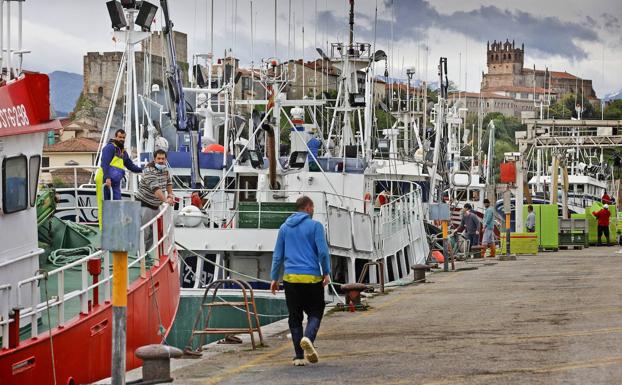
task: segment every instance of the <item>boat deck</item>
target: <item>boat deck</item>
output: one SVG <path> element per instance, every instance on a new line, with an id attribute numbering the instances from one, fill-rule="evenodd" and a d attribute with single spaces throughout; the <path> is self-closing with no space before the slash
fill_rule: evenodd
<path id="1" fill-rule="evenodd" d="M 176 369 L 179 361 L 173 363 L 174 384 L 344 384 L 512 384 L 618 384 L 622 375 L 622 300 L 620 296 L 622 285 L 622 254 L 618 253 L 619 247 L 591 248 L 519 257 L 517 261 L 480 260 L 459 266 L 473 269 L 428 275 L 429 283 L 395 288 L 389 295 L 379 295 L 369 300 L 371 310 L 359 312 L 332 312 L 326 316 L 316 343 L 320 356 L 319 364 L 297 367 L 292 367 L 293 348 L 286 336 L 287 320 L 279 322 L 283 332 L 267 338 L 268 347 L 251 352 L 249 344 L 233 347 L 233 353 L 214 353 L 198 361 L 185 362 L 185 367 Z"/>

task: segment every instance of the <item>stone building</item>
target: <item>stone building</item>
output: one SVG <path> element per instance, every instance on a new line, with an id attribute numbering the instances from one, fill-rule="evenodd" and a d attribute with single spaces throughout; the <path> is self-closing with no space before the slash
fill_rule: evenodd
<path id="1" fill-rule="evenodd" d="M 487 44 L 487 73 L 482 73 L 481 91 L 498 93 L 518 99 L 527 99 L 529 94 L 534 94 L 534 87 L 537 98 L 549 93 L 557 97 L 562 97 L 568 94 L 582 93 L 586 99 L 593 103 L 598 103 L 599 101 L 592 86 L 592 81 L 588 79 L 583 79 L 567 72 L 551 71 L 547 68 L 543 70 L 524 68 L 524 57 L 525 51 L 524 44 L 517 48 L 514 41 L 505 40 L 507 42 L 495 41 Z"/>
<path id="2" fill-rule="evenodd" d="M 494 92 L 459 92 L 455 91 L 450 93 L 448 98 L 450 103 L 457 103 L 459 108 L 468 108 L 467 114 L 476 116 L 480 111 L 484 117 L 487 113 L 499 112 L 506 116 L 519 118 L 526 113 L 531 116 L 539 111 L 539 107 L 534 103 L 532 99 L 526 98 L 522 99 Z"/>
<path id="3" fill-rule="evenodd" d="M 88 109 L 87 115 L 96 122 L 97 127 L 102 126 L 111 100 L 115 82 L 123 54 L 123 52 L 88 52 L 84 57 L 83 69 L 84 81 L 82 97 L 78 108 Z M 157 83 L 162 91 L 165 82 L 164 75 L 167 70 L 164 51 L 165 43 L 160 32 L 154 32 L 151 37 L 143 42 L 140 50 L 135 51 L 136 71 L 135 75 L 138 93 L 150 92 L 150 86 Z M 182 69 L 185 84 L 188 78 L 187 34 L 175 31 L 174 36 L 177 60 Z M 151 66 L 150 71 L 151 75 L 148 84 L 145 84 L 145 63 L 150 59 Z M 125 76 L 122 83 L 117 104 L 118 111 L 125 89 Z M 84 115 L 83 111 L 75 111 Z"/>
<path id="4" fill-rule="evenodd" d="M 305 96 L 312 98 L 315 93 L 317 98 L 321 98 L 321 91 L 336 91 L 338 86 L 339 78 L 339 70 L 328 62 L 320 59 L 303 63 L 303 60 L 300 59 L 295 61 L 291 60 L 285 64 L 292 80 L 285 90 L 288 99 L 301 99 Z"/>

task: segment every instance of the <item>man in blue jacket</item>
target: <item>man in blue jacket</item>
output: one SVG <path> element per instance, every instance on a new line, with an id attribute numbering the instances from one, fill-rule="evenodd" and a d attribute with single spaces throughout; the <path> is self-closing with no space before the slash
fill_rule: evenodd
<path id="1" fill-rule="evenodd" d="M 143 169 L 133 163 L 124 147 L 126 132 L 122 129 L 118 129 L 115 133 L 115 137 L 102 149 L 101 156 L 101 165 L 97 170 L 95 177 L 97 192 L 98 210 L 100 227 L 101 229 L 101 212 L 103 200 L 121 200 L 121 182 L 125 174 L 126 168 L 135 173 L 141 173 Z M 112 189 L 112 198 L 111 194 Z"/>
<path id="2" fill-rule="evenodd" d="M 273 254 L 271 274 L 271 290 L 273 294 L 279 289 L 278 281 L 280 268 L 284 265 L 283 283 L 289 315 L 289 325 L 296 356 L 293 361 L 295 366 L 305 366 L 304 357 L 313 364 L 320 360 L 313 344 L 315 340 L 325 308 L 324 297 L 324 288 L 330 281 L 330 257 L 325 237 L 324 228 L 320 222 L 312 220 L 314 209 L 313 201 L 308 196 L 302 196 L 296 202 L 296 208 L 297 212 L 291 215 L 280 228 Z M 307 314 L 307 326 L 303 333 L 302 321 L 304 316 L 303 312 Z"/>

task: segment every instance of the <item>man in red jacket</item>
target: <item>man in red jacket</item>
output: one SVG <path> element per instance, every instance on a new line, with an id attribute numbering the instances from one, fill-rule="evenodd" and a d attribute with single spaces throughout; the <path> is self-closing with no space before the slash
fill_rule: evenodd
<path id="1" fill-rule="evenodd" d="M 608 208 L 608 204 L 604 204 L 602 209 L 597 212 L 591 213 L 597 218 L 598 222 L 598 228 L 597 232 L 598 236 L 598 246 L 601 246 L 601 235 L 604 234 L 607 240 L 607 246 L 610 242 L 609 229 L 609 219 L 611 214 Z"/>

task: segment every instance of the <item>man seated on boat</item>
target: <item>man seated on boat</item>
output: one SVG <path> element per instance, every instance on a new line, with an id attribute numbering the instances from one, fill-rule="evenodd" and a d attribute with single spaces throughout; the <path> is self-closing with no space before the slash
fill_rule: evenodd
<path id="1" fill-rule="evenodd" d="M 140 181 L 136 195 L 136 199 L 141 202 L 141 217 L 142 225 L 145 225 L 158 215 L 159 211 L 159 206 L 163 203 L 167 203 L 171 205 L 174 203 L 174 195 L 172 191 L 173 186 L 171 176 L 167 168 L 167 153 L 160 149 L 155 151 L 153 155 L 154 159 L 145 166 L 142 177 Z M 145 232 L 145 247 L 148 251 L 152 246 L 153 241 L 152 228 L 148 227 Z"/>
<path id="2" fill-rule="evenodd" d="M 133 163 L 124 147 L 126 132 L 122 129 L 118 129 L 115 133 L 115 137 L 111 139 L 107 145 L 103 147 L 101 154 L 101 165 L 97 170 L 95 177 L 98 208 L 99 227 L 102 227 L 102 210 L 103 200 L 121 200 L 121 182 L 125 175 L 126 168 L 135 173 L 141 173 L 143 169 Z"/>
<path id="3" fill-rule="evenodd" d="M 456 230 L 456 232 L 461 232 L 466 229 L 466 237 L 470 243 L 470 250 L 473 250 L 474 247 L 478 247 L 479 243 L 479 236 L 478 231 L 480 223 L 479 219 L 476 214 L 472 212 L 472 207 L 470 203 L 466 203 L 464 206 L 464 213 L 460 225 Z"/>

